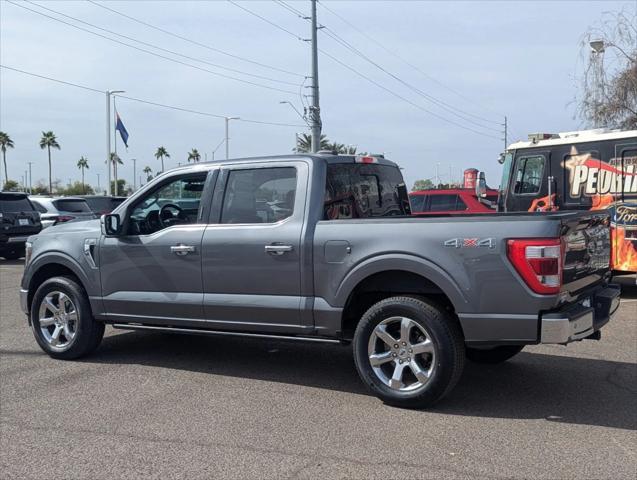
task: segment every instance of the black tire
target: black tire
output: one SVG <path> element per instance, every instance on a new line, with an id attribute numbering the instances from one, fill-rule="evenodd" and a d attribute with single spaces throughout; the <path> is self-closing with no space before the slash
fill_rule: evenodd
<path id="1" fill-rule="evenodd" d="M 91 308 L 86 293 L 74 278 L 60 276 L 49 279 L 40 285 L 33 297 L 30 310 L 30 316 L 33 333 L 37 342 L 44 352 L 53 358 L 68 360 L 79 358 L 93 352 L 99 345 L 103 337 L 105 327 L 104 323 L 97 321 L 93 318 Z M 68 347 L 54 347 L 45 337 L 42 331 L 39 319 L 40 305 L 47 295 L 54 292 L 60 292 L 66 295 L 71 301 L 76 313 L 76 319 L 73 323 L 74 336 L 72 341 L 68 341 Z M 51 324 L 51 329 L 55 330 L 55 326 Z"/>
<path id="2" fill-rule="evenodd" d="M 1 256 L 5 258 L 7 260 L 16 260 L 24 256 L 24 251 L 22 250 L 13 250 L 9 251 L 6 251 L 0 255 Z"/>
<path id="3" fill-rule="evenodd" d="M 406 408 L 422 408 L 432 406 L 452 390 L 458 381 L 463 370 L 465 361 L 464 339 L 457 320 L 446 313 L 441 307 L 429 302 L 409 297 L 391 297 L 375 304 L 364 314 L 356 328 L 353 343 L 355 365 L 361 378 L 374 394 L 390 405 Z M 378 376 L 371 364 L 368 350 L 372 334 L 377 342 L 375 330 L 378 325 L 389 321 L 394 317 L 408 318 L 417 324 L 416 334 L 420 334 L 423 328 L 434 348 L 434 355 L 428 357 L 426 353 L 418 358 L 424 362 L 429 358 L 430 377 L 413 391 L 402 391 L 398 388 L 392 388 Z M 416 373 L 411 367 L 412 358 L 408 358 L 404 367 L 409 366 L 407 375 L 412 375 Z M 395 369 L 399 364 L 393 359 L 382 368 Z M 412 355 L 415 361 L 417 354 L 402 353 L 398 354 Z"/>
<path id="4" fill-rule="evenodd" d="M 466 347 L 466 354 L 468 359 L 474 363 L 485 364 L 496 364 L 504 362 L 521 352 L 525 345 L 504 345 L 488 349 L 483 349 Z"/>

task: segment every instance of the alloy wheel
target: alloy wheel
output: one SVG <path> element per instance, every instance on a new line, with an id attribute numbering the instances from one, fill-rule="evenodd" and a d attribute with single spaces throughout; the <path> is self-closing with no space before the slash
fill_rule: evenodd
<path id="1" fill-rule="evenodd" d="M 412 319 L 400 316 L 386 318 L 375 327 L 370 337 L 368 345 L 368 354 L 371 367 L 378 378 L 388 387 L 399 392 L 412 392 L 423 388 L 432 376 L 435 368 L 436 361 L 436 349 L 426 329 Z"/>
<path id="2" fill-rule="evenodd" d="M 51 349 L 58 351 L 65 351 L 73 342 L 77 332 L 78 320 L 78 316 L 76 308 L 69 296 L 62 292 L 58 291 L 50 291 L 42 300 L 40 304 L 38 319 L 40 331 L 43 337 Z"/>

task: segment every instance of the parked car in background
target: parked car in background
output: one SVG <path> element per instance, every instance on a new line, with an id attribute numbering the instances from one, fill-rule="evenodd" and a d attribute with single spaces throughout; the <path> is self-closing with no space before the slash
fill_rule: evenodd
<path id="1" fill-rule="evenodd" d="M 89 206 L 85 199 L 77 197 L 60 197 L 38 196 L 31 196 L 29 199 L 40 214 L 43 229 L 52 225 L 72 221 L 88 220 L 97 218 Z"/>
<path id="2" fill-rule="evenodd" d="M 0 256 L 9 259 L 16 259 L 24 256 L 25 248 L 25 243 L 28 237 L 41 231 L 42 227 L 39 215 L 25 193 L 4 192 L 0 192 Z"/>
<path id="3" fill-rule="evenodd" d="M 478 199 L 474 189 L 468 188 L 458 188 L 456 189 L 443 189 L 414 191 L 409 194 L 412 214 L 446 214 L 489 213 L 494 213 L 496 207 L 498 195 L 498 190 L 488 189 L 485 199 Z"/>
<path id="4" fill-rule="evenodd" d="M 127 199 L 123 196 L 90 195 L 82 195 L 77 198 L 83 198 L 87 203 L 92 211 L 98 216 L 110 213 L 119 205 Z"/>

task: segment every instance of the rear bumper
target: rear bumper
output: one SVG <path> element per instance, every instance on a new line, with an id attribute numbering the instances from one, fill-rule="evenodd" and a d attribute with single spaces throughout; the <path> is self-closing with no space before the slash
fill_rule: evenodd
<path id="1" fill-rule="evenodd" d="M 563 308 L 557 311 L 542 314 L 540 318 L 540 344 L 564 344 L 586 338 L 603 327 L 608 322 L 619 307 L 620 299 L 620 288 L 615 285 L 611 285 L 596 291 L 589 296 L 575 304 Z"/>
<path id="2" fill-rule="evenodd" d="M 19 247 L 24 245 L 28 238 L 32 234 L 23 234 L 19 235 L 10 236 L 6 235 L 0 235 L 0 248 L 14 248 Z"/>

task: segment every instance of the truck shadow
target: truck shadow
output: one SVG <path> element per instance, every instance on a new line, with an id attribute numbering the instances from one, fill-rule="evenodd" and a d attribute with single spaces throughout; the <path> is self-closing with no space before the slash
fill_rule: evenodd
<path id="1" fill-rule="evenodd" d="M 635 274 L 629 275 L 618 275 L 613 277 L 612 282 L 621 285 L 621 300 L 633 300 L 637 299 L 637 286 Z"/>
<path id="2" fill-rule="evenodd" d="M 508 362 L 495 366 L 467 363 L 463 376 L 454 391 L 431 411 L 443 414 L 497 418 L 544 419 L 549 421 L 637 430 L 637 368 L 631 363 L 523 352 Z M 92 363 L 135 364 L 306 386 L 365 395 L 370 395 L 354 370 L 351 347 L 225 337 L 218 338 L 143 332 L 127 332 L 105 338 L 100 350 L 84 361 Z"/>

